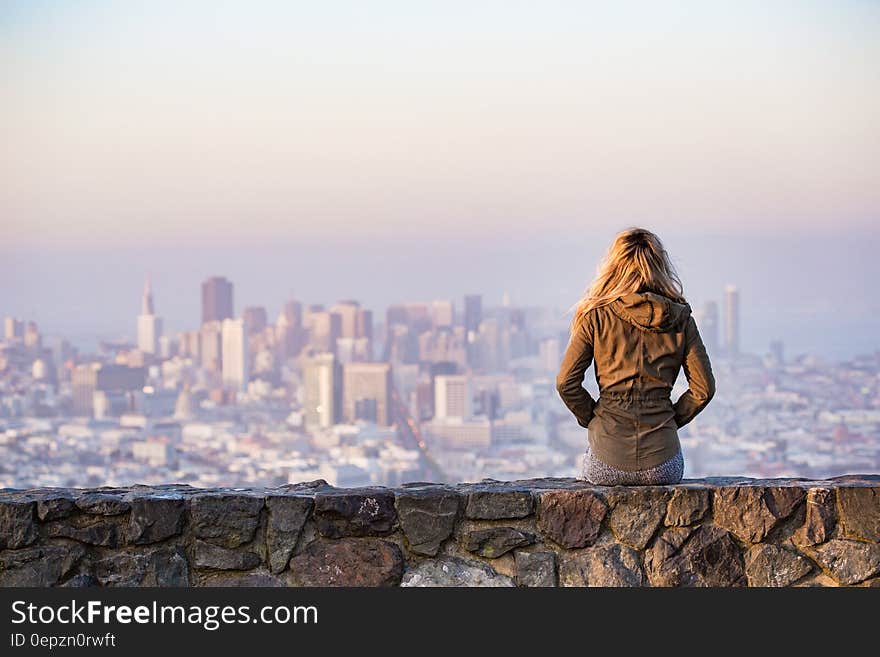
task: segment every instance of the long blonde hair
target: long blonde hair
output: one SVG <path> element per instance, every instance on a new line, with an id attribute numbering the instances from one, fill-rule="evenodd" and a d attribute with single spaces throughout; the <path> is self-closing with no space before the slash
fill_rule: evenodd
<path id="1" fill-rule="evenodd" d="M 596 277 L 574 308 L 572 330 L 580 325 L 590 310 L 605 305 L 626 294 L 642 291 L 651 291 L 681 303 L 685 303 L 681 281 L 661 241 L 653 232 L 640 228 L 633 227 L 621 231 L 616 237 L 598 268 Z"/>

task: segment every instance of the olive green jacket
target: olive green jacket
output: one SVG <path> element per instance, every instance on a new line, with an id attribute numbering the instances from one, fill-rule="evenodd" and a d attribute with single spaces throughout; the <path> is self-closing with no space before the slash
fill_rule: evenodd
<path id="1" fill-rule="evenodd" d="M 611 303 L 591 310 L 573 331 L 557 377 L 557 391 L 580 425 L 587 428 L 590 447 L 596 457 L 610 465 L 626 471 L 636 471 L 654 467 L 673 457 L 680 449 L 677 430 L 689 422 L 709 403 L 715 392 L 715 381 L 707 354 L 689 306 L 652 292 L 638 292 L 619 297 Z M 595 363 L 595 374 L 600 393 L 595 401 L 582 386 L 585 373 L 591 363 Z M 690 388 L 672 404 L 670 393 L 681 368 L 683 368 Z"/>

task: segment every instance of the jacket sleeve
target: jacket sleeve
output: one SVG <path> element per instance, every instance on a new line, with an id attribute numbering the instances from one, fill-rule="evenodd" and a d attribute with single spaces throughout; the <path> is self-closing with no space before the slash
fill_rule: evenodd
<path id="1" fill-rule="evenodd" d="M 556 383 L 557 390 L 562 400 L 575 417 L 582 427 L 587 427 L 593 416 L 595 401 L 582 385 L 586 371 L 593 359 L 592 333 L 587 322 L 583 322 L 573 330 L 557 376 Z"/>
<path id="2" fill-rule="evenodd" d="M 674 418 L 678 427 L 682 427 L 693 419 L 699 412 L 703 410 L 715 394 L 715 381 L 710 362 L 696 324 L 695 319 L 690 317 L 685 331 L 686 341 L 683 368 L 689 387 L 674 404 Z"/>

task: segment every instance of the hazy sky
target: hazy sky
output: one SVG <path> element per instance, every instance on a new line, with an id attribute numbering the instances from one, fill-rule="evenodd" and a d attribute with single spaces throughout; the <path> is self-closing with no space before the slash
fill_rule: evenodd
<path id="1" fill-rule="evenodd" d="M 308 301 L 356 295 L 379 304 L 395 298 L 510 289 L 525 302 L 567 303 L 580 292 L 614 230 L 636 222 L 654 228 L 674 244 L 699 300 L 720 295 L 720 285 L 732 280 L 744 286 L 744 309 L 757 323 L 809 317 L 818 322 L 847 318 L 859 345 L 870 345 L 876 332 L 880 186 L 880 3 L 865 1 L 793 2 L 420 2 L 0 1 L 0 313 L 30 314 L 56 330 L 89 322 L 115 327 L 130 323 L 144 275 L 152 273 L 174 324 L 195 323 L 198 281 L 213 273 L 232 274 L 254 302 L 280 305 L 280 299 L 252 298 L 294 292 Z M 756 347 L 777 331 L 753 324 Z M 824 329 L 803 345 L 821 345 Z"/>

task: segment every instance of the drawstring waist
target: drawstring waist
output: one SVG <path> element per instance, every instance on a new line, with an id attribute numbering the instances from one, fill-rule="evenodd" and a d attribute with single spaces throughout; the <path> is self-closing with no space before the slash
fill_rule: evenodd
<path id="1" fill-rule="evenodd" d="M 633 401 L 670 400 L 670 394 L 668 391 L 658 390 L 645 393 L 630 391 L 605 391 L 600 393 L 599 400 L 603 399 L 617 401 Z"/>

